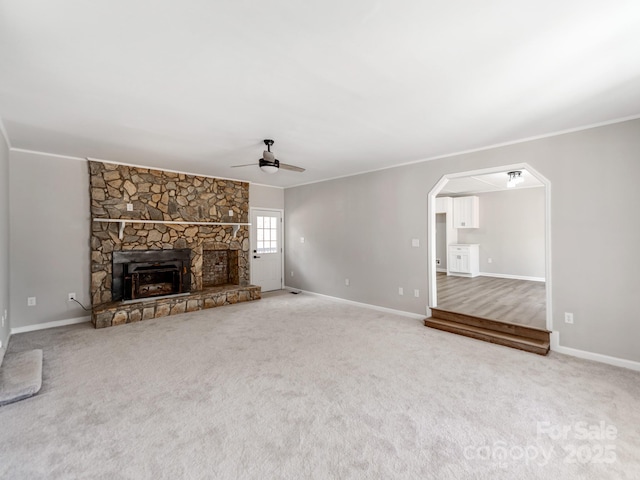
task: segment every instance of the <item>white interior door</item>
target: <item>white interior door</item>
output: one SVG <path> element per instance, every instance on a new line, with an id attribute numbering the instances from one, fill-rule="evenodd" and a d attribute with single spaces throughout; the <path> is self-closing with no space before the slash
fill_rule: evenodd
<path id="1" fill-rule="evenodd" d="M 251 283 L 260 286 L 263 292 L 282 289 L 282 253 L 282 212 L 278 210 L 251 209 Z"/>

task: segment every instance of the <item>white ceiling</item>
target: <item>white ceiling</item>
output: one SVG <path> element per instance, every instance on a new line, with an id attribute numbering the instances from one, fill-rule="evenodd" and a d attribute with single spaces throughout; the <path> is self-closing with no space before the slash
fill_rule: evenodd
<path id="1" fill-rule="evenodd" d="M 640 115 L 640 2 L 636 0 L 430 0 L 271 0 L 152 0 L 2 0 L 0 7 L 0 113 L 12 147 L 82 157 L 90 157 L 283 186 L 289 186 L 371 170 Z M 256 167 L 233 169 L 229 166 L 257 161 L 263 151 L 263 138 L 275 138 L 274 153 L 283 162 L 305 167 L 306 173 L 282 172 L 266 175 Z"/>
<path id="2" fill-rule="evenodd" d="M 491 192 L 505 190 L 519 190 L 525 188 L 542 187 L 543 183 L 525 169 L 521 168 L 516 170 L 521 172 L 522 182 L 512 189 L 507 187 L 507 182 L 509 178 L 508 171 L 455 178 L 449 180 L 439 193 L 439 196 L 458 195 Z"/>

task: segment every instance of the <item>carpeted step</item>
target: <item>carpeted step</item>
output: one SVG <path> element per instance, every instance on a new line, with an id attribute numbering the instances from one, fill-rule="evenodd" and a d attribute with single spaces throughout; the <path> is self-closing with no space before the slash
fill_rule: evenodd
<path id="1" fill-rule="evenodd" d="M 466 336 L 473 338 L 522 350 L 542 355 L 547 355 L 550 346 L 549 340 L 533 338 L 528 338 L 523 336 L 490 329 L 479 326 L 456 322 L 452 320 L 430 317 L 425 320 L 425 326 Z"/>
<path id="2" fill-rule="evenodd" d="M 43 352 L 39 349 L 16 353 L 8 353 L 5 357 L 0 368 L 0 406 L 15 402 L 29 397 L 39 392 L 42 384 L 42 374 Z"/>

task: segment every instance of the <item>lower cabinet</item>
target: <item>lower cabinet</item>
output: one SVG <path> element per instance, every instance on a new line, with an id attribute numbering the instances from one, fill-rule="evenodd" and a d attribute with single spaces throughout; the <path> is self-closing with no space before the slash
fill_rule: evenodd
<path id="1" fill-rule="evenodd" d="M 451 244 L 448 248 L 448 261 L 447 266 L 449 275 L 453 275 L 473 277 L 477 276 L 479 273 L 479 244 Z"/>

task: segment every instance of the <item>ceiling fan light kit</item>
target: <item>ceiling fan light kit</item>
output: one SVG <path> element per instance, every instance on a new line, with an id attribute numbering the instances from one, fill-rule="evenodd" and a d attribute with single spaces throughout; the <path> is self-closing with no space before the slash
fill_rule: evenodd
<path id="1" fill-rule="evenodd" d="M 263 159 L 259 159 L 259 166 L 262 171 L 269 174 L 277 173 L 279 169 L 279 162 L 280 161 L 276 160 L 273 162 L 269 162 Z"/>
<path id="2" fill-rule="evenodd" d="M 282 169 L 298 172 L 305 172 L 304 168 L 282 163 L 276 159 L 274 154 L 269 150 L 274 143 L 274 140 L 270 139 L 265 139 L 264 142 L 267 147 L 267 151 L 263 151 L 263 156 L 259 159 L 258 164 L 259 168 L 265 173 L 272 174 L 277 172 Z M 244 165 L 235 165 L 231 168 L 250 166 L 255 164 L 248 164 Z"/>

